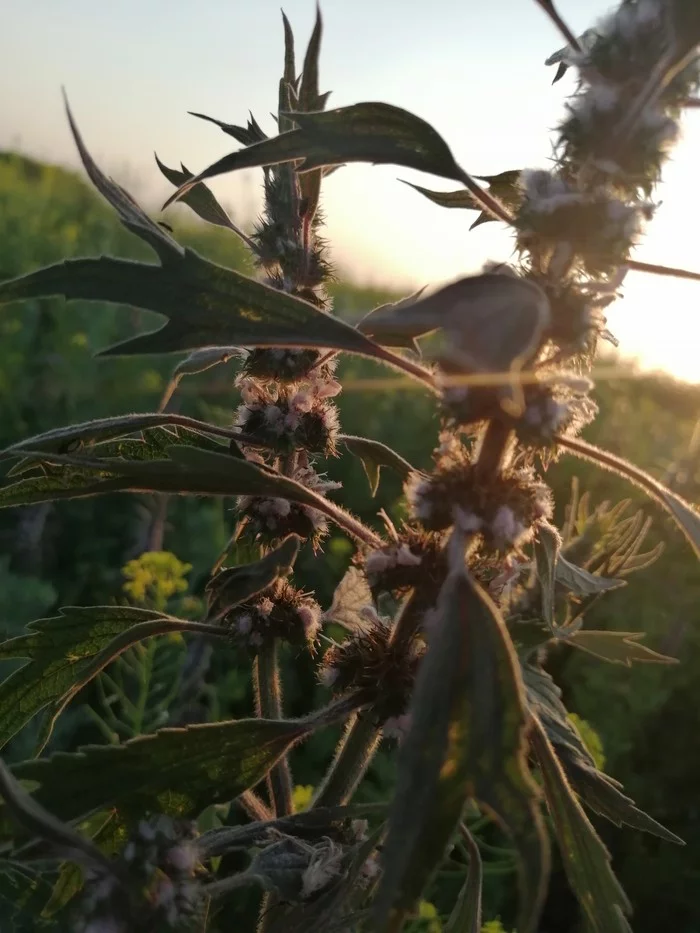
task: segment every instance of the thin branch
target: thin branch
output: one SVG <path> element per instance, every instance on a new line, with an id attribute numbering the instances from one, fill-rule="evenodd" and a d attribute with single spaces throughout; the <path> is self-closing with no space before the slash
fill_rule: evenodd
<path id="1" fill-rule="evenodd" d="M 700 281 L 700 272 L 695 272 L 687 270 L 655 264 L 647 263 L 634 260 L 628 260 L 626 264 L 630 270 L 664 276 L 675 277 L 695 281 Z"/>

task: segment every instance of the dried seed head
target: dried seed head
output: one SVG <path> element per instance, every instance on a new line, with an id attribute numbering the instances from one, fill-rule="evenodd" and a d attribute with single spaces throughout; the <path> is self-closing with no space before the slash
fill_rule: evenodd
<path id="1" fill-rule="evenodd" d="M 296 588 L 286 580 L 278 579 L 273 585 L 253 599 L 234 608 L 225 617 L 224 624 L 228 629 L 230 636 L 235 642 L 244 646 L 254 654 L 270 639 L 281 639 L 296 647 L 305 646 L 313 653 L 321 625 L 321 609 L 317 602 L 308 594 Z"/>
<path id="2" fill-rule="evenodd" d="M 408 644 L 392 644 L 390 626 L 380 622 L 352 634 L 344 641 L 329 648 L 324 657 L 320 675 L 321 681 L 331 685 L 334 693 L 338 695 L 352 691 L 361 691 L 371 705 L 372 713 L 380 725 L 392 717 L 401 716 L 407 708 L 417 668 L 424 650 L 422 643 L 416 640 Z"/>
<path id="3" fill-rule="evenodd" d="M 552 505 L 550 489 L 536 479 L 532 471 L 527 469 L 507 469 L 498 474 L 484 478 L 475 467 L 466 448 L 453 445 L 446 455 L 438 454 L 435 472 L 430 477 L 410 478 L 405 489 L 414 515 L 428 529 L 440 531 L 455 525 L 467 533 L 480 533 L 486 546 L 503 552 L 518 547 L 531 538 L 537 523 L 551 515 Z"/>
<path id="4" fill-rule="evenodd" d="M 370 552 L 363 557 L 358 557 L 356 562 L 362 564 L 368 583 L 374 593 L 388 592 L 399 594 L 415 586 L 418 579 L 424 584 L 432 582 L 438 587 L 444 577 L 446 570 L 443 554 L 444 534 L 431 532 L 405 524 L 400 530 L 397 542 Z"/>

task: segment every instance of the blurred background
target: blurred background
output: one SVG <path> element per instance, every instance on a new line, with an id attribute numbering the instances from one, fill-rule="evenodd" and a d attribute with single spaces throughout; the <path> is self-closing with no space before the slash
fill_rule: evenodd
<path id="1" fill-rule="evenodd" d="M 234 147 L 218 129 L 186 114 L 192 109 L 232 123 L 245 122 L 249 109 L 270 134 L 282 59 L 282 26 L 277 2 L 122 0 L 116 5 L 81 0 L 24 0 L 5 9 L 0 37 L 0 278 L 10 277 L 67 257 L 105 253 L 139 258 L 145 254 L 79 172 L 59 93 L 63 84 L 93 158 L 155 213 L 171 189 L 152 160 L 154 149 L 166 164 L 198 171 Z M 613 476 L 565 458 L 548 471 L 562 517 L 574 475 L 595 504 L 627 498 L 654 518 L 652 541 L 666 544 L 659 562 L 592 610 L 590 627 L 646 632 L 646 644 L 681 661 L 677 666 L 640 665 L 629 670 L 563 651 L 551 661 L 569 706 L 599 734 L 607 771 L 622 782 L 637 804 L 688 841 L 685 850 L 596 821 L 635 909 L 635 932 L 700 933 L 700 821 L 700 589 L 694 556 L 661 514 Z M 330 106 L 378 99 L 415 111 L 445 136 L 459 161 L 475 175 L 548 164 L 552 131 L 574 86 L 571 72 L 554 87 L 543 60 L 563 43 L 533 1 L 503 0 L 488 5 L 435 0 L 428 6 L 404 0 L 325 0 L 321 88 L 333 91 Z M 231 502 L 115 496 L 0 511 L 0 629 L 6 638 L 62 605 L 102 604 L 137 596 L 137 581 L 195 615 L 210 568 L 231 534 Z M 693 439 L 700 414 L 700 285 L 630 274 L 623 299 L 610 309 L 609 326 L 621 343 L 619 355 L 604 357 L 595 395 L 602 413 L 585 437 L 639 464 L 696 503 L 700 497 L 700 450 Z M 0 318 L 0 446 L 53 427 L 124 412 L 156 409 L 175 359 L 93 359 L 95 351 L 156 323 L 154 316 L 104 305 L 47 299 L 1 309 Z M 395 180 L 399 177 L 438 188 L 441 184 L 409 171 L 352 166 L 325 182 L 323 201 L 337 272 L 335 312 L 353 319 L 384 301 L 477 269 L 487 259 L 508 259 L 513 248 L 508 234 L 495 223 L 467 232 L 475 214 L 442 210 Z M 340 399 L 342 431 L 381 439 L 419 467 L 428 464 L 438 426 L 423 392 L 363 384 L 384 374 L 365 361 L 346 360 L 341 370 L 346 389 Z M 696 175 L 700 152 L 700 111 L 691 112 L 657 200 L 664 201 L 636 258 L 699 270 Z M 233 362 L 184 381 L 172 402 L 178 411 L 229 425 L 236 403 Z M 343 481 L 342 502 L 370 523 L 381 507 L 400 519 L 400 484 L 386 475 L 374 500 L 358 463 L 345 458 L 328 463 L 330 477 Z M 251 704 L 246 666 L 227 656 L 209 659 L 211 694 L 201 714 L 213 718 L 249 714 Z M 181 207 L 167 215 L 178 239 L 224 265 L 251 272 L 245 250 L 230 233 L 200 224 Z M 77 698 L 53 735 L 52 749 L 112 739 L 96 688 Z M 350 556 L 350 544 L 340 535 L 329 540 L 327 564 L 302 555 L 299 576 L 326 606 Z M 247 228 L 260 208 L 260 173 L 250 172 L 211 185 L 239 225 Z M 144 701 L 169 716 L 162 696 L 185 647 L 173 642 L 153 658 Z M 575 907 L 557 866 L 542 931 L 578 931 Z M 298 752 L 295 774 L 301 789 L 314 784 L 332 752 L 333 735 L 323 734 Z M 490 915 L 508 914 L 513 866 L 495 860 L 486 894 Z M 597 0 L 560 0 L 560 11 L 579 34 L 609 7 Z M 310 663 L 286 691 L 291 715 L 305 710 L 316 687 Z M 316 13 L 312 0 L 291 0 L 284 6 L 303 48 Z M 391 779 L 390 757 L 381 754 L 362 791 L 367 799 L 381 798 Z M 10 758 L 29 754 L 34 733 L 30 727 L 10 747 Z M 448 875 L 439 881 L 435 901 L 452 897 Z M 141 556 L 151 551 L 172 554 L 157 566 Z"/>

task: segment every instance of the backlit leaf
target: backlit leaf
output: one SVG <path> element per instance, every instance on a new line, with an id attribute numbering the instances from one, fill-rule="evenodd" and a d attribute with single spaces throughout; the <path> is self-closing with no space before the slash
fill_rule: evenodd
<path id="1" fill-rule="evenodd" d="M 677 659 L 663 655 L 640 643 L 644 633 L 636 633 L 613 631 L 602 631 L 580 630 L 565 638 L 566 643 L 606 661 L 631 667 L 633 662 L 667 664 L 679 663 Z"/>
<path id="2" fill-rule="evenodd" d="M 161 813 L 183 818 L 192 817 L 209 805 L 230 801 L 259 782 L 286 751 L 310 732 L 313 727 L 303 721 L 279 721 L 252 719 L 204 724 L 182 728 L 165 729 L 151 735 L 140 736 L 121 745 L 87 746 L 74 753 L 57 753 L 50 758 L 25 761 L 12 768 L 15 778 L 39 782 L 40 786 L 33 794 L 38 803 L 62 820 L 71 821 L 102 809 L 115 808 L 125 818 L 140 819 L 146 812 Z"/>
<path id="3" fill-rule="evenodd" d="M 199 184 L 190 190 L 187 195 L 182 198 L 183 203 L 187 204 L 199 217 L 210 223 L 230 229 L 236 229 L 232 222 L 211 191 L 203 184 Z M 156 163 L 163 174 L 176 188 L 190 180 L 194 175 L 183 166 L 181 171 L 169 168 L 160 161 L 157 155 L 155 155 Z"/>
<path id="4" fill-rule="evenodd" d="M 569 882 L 576 895 L 591 928 L 596 933 L 631 933 L 631 929 L 624 915 L 631 912 L 629 901 L 611 869 L 609 854 L 587 817 L 566 779 L 563 769 L 541 724 L 534 719 L 531 735 L 533 749 L 540 767 L 546 799 L 553 821 L 555 833 Z"/>
<path id="5" fill-rule="evenodd" d="M 651 476 L 625 460 L 585 442 L 578 438 L 567 438 L 560 436 L 557 439 L 558 444 L 581 458 L 591 461 L 625 478 L 641 488 L 670 514 L 693 548 L 697 556 L 700 557 L 700 515 L 693 506 L 671 491 Z"/>
<path id="6" fill-rule="evenodd" d="M 537 789 L 526 767 L 524 694 L 517 661 L 503 621 L 496 606 L 464 572 L 455 571 L 447 579 L 438 606 L 440 621 L 418 673 L 411 709 L 412 725 L 400 751 L 397 787 L 390 815 L 389 832 L 384 852 L 384 872 L 376 902 L 377 929 L 395 929 L 399 915 L 411 908 L 439 863 L 462 814 L 467 799 L 473 798 L 509 832 L 518 851 L 521 900 L 518 930 L 526 933 L 535 929 L 542 904 L 548 868 L 547 838 L 537 804 Z"/>
<path id="7" fill-rule="evenodd" d="M 385 466 L 391 468 L 405 480 L 411 474 L 416 472 L 414 468 L 396 452 L 380 442 L 368 438 L 346 435 L 340 435 L 339 440 L 347 447 L 349 451 L 360 459 L 362 463 L 369 482 L 372 495 L 376 494 L 379 483 L 381 467 Z"/>
<path id="8" fill-rule="evenodd" d="M 0 683 L 0 747 L 4 746 L 15 734 L 41 710 L 48 707 L 49 725 L 45 735 L 47 739 L 52 724 L 68 702 L 102 669 L 132 644 L 155 635 L 196 629 L 196 625 L 149 610 L 119 606 L 67 607 L 60 610 L 60 615 L 29 623 L 29 632 L 0 644 L 0 659 L 27 658 L 29 662 Z"/>
<path id="9" fill-rule="evenodd" d="M 395 164 L 459 181 L 463 179 L 464 174 L 455 161 L 449 148 L 440 135 L 424 120 L 400 108 L 380 102 L 367 102 L 324 112 L 291 114 L 298 128 L 245 148 L 224 157 L 200 173 L 176 192 L 167 203 L 180 198 L 195 184 L 210 178 L 240 169 L 303 160 L 297 170 L 304 172 L 331 165 L 349 162 L 369 162 L 375 164 Z"/>
<path id="10" fill-rule="evenodd" d="M 232 608 L 271 586 L 278 577 L 286 575 L 291 569 L 297 557 L 301 539 L 294 535 L 290 535 L 276 548 L 256 562 L 225 569 L 221 571 L 208 583 L 206 588 L 210 596 L 208 619 L 219 619 Z"/>
<path id="11" fill-rule="evenodd" d="M 593 574 L 586 570 L 571 563 L 560 554 L 556 563 L 555 576 L 556 582 L 560 584 L 570 593 L 578 597 L 595 595 L 622 587 L 626 585 L 626 580 L 612 579 Z"/>
<path id="12" fill-rule="evenodd" d="M 625 825 L 654 835 L 666 841 L 683 844 L 681 839 L 635 805 L 633 800 L 626 796 L 620 783 L 598 769 L 595 761 L 562 703 L 560 691 L 549 674 L 540 667 L 525 665 L 524 676 L 530 707 L 541 723 L 571 786 L 585 804 L 595 812 L 619 826 Z"/>
<path id="13" fill-rule="evenodd" d="M 158 330 L 132 338 L 103 351 L 102 355 L 181 352 L 217 346 L 262 347 L 306 347 L 336 349 L 382 359 L 387 357 L 369 339 L 347 324 L 305 301 L 213 263 L 188 250 L 180 260 L 165 267 L 111 258 L 69 260 L 0 284 L 0 304 L 51 295 L 61 295 L 68 299 L 98 300 L 153 311 L 168 317 L 168 322 Z"/>
<path id="14" fill-rule="evenodd" d="M 182 248 L 164 232 L 162 228 L 148 217 L 142 209 L 127 192 L 112 180 L 106 177 L 95 163 L 86 148 L 79 132 L 64 94 L 66 111 L 71 131 L 85 169 L 91 181 L 100 193 L 116 211 L 123 225 L 150 245 L 164 264 L 176 261 L 183 255 Z"/>
<path id="15" fill-rule="evenodd" d="M 346 572 L 335 590 L 331 607 L 323 615 L 323 621 L 340 625 L 350 631 L 362 630 L 366 624 L 366 620 L 362 612 L 369 607 L 373 607 L 374 603 L 369 585 L 363 572 L 356 567 L 351 566 Z"/>

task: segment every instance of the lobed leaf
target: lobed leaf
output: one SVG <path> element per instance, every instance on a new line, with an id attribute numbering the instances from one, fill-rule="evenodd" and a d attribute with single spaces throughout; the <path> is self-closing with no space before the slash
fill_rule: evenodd
<path id="1" fill-rule="evenodd" d="M 696 555 L 700 558 L 700 515 L 691 505 L 648 474 L 623 459 L 576 438 L 567 438 L 560 436 L 557 439 L 558 444 L 577 456 L 595 463 L 625 478 L 641 488 L 670 514 L 695 551 Z"/>
<path id="2" fill-rule="evenodd" d="M 631 905 L 610 867 L 610 856 L 571 789 L 561 765 L 541 724 L 535 718 L 531 733 L 533 750 L 540 767 L 546 799 L 552 818 L 554 829 L 569 882 L 577 897 L 592 931 L 596 933 L 632 933 L 625 915 L 631 912 Z"/>
<path id="3" fill-rule="evenodd" d="M 596 595 L 626 586 L 625 580 L 606 578 L 588 571 L 571 563 L 560 554 L 556 562 L 555 575 L 555 580 L 570 593 L 578 597 Z"/>
<path id="4" fill-rule="evenodd" d="M 227 228 L 238 232 L 236 228 L 209 188 L 203 184 L 199 184 L 190 190 L 187 195 L 182 198 L 183 203 L 187 204 L 200 218 L 212 224 Z M 182 165 L 182 170 L 172 169 L 163 164 L 154 153 L 157 166 L 163 174 L 174 186 L 178 187 L 192 178 L 193 174 Z"/>
<path id="5" fill-rule="evenodd" d="M 548 869 L 547 838 L 537 804 L 537 789 L 528 772 L 525 760 L 525 713 L 523 688 L 516 659 L 504 623 L 495 605 L 465 572 L 452 572 L 444 585 L 439 604 L 440 624 L 419 670 L 411 706 L 412 726 L 401 748 L 396 792 L 390 814 L 389 831 L 384 853 L 384 873 L 375 904 L 377 930 L 395 929 L 397 918 L 410 909 L 441 860 L 468 798 L 473 798 L 510 833 L 518 851 L 521 900 L 518 930 L 526 933 L 535 929 L 542 905 Z"/>
<path id="6" fill-rule="evenodd" d="M 130 231 L 149 244 L 164 264 L 168 264 L 179 259 L 183 254 L 182 248 L 157 224 L 148 217 L 143 210 L 123 188 L 105 176 L 95 163 L 86 148 L 73 117 L 64 91 L 65 107 L 71 131 L 84 167 L 91 181 L 100 193 L 116 211 L 122 224 Z"/>
<path id="7" fill-rule="evenodd" d="M 0 644 L 0 659 L 26 658 L 29 662 L 0 683 L 0 747 L 4 746 L 21 728 L 43 709 L 49 707 L 47 724 L 44 728 L 44 742 L 48 739 L 54 722 L 64 708 L 82 688 L 116 657 L 137 641 L 157 635 L 198 629 L 196 624 L 144 609 L 120 606 L 67 607 L 60 610 L 60 615 L 29 623 L 29 632 Z"/>
<path id="8" fill-rule="evenodd" d="M 571 721 L 561 700 L 560 691 L 549 674 L 540 667 L 525 665 L 523 671 L 530 707 L 541 723 L 571 786 L 585 804 L 593 810 L 619 826 L 625 825 L 649 833 L 669 842 L 684 844 L 681 839 L 647 814 L 635 806 L 634 801 L 625 795 L 619 782 L 600 771 L 577 729 Z"/>
<path id="9" fill-rule="evenodd" d="M 644 633 L 636 633 L 613 631 L 586 631 L 580 630 L 570 635 L 565 639 L 566 643 L 606 661 L 628 667 L 632 667 L 633 662 L 665 664 L 673 664 L 678 663 L 678 659 L 663 655 L 640 643 Z"/>
<path id="10" fill-rule="evenodd" d="M 16 778 L 38 782 L 40 786 L 32 796 L 60 820 L 73 821 L 102 809 L 115 808 L 123 818 L 138 820 L 147 812 L 161 813 L 184 818 L 194 817 L 209 805 L 230 801 L 257 784 L 288 749 L 309 734 L 313 727 L 308 722 L 252 719 L 194 725 L 184 728 L 170 728 L 130 740 L 121 745 L 86 746 L 73 753 L 58 752 L 48 759 L 34 759 L 17 764 L 12 770 Z"/>
<path id="11" fill-rule="evenodd" d="M 244 168 L 265 166 L 303 160 L 297 171 L 304 172 L 348 162 L 370 162 L 374 164 L 395 164 L 459 181 L 463 181 L 464 173 L 456 163 L 448 146 L 439 134 L 424 120 L 400 108 L 380 102 L 367 102 L 324 112 L 287 114 L 298 124 L 298 128 L 252 145 L 224 157 L 200 173 L 184 185 L 166 202 L 166 206 L 185 195 L 194 185 L 209 178 Z"/>

